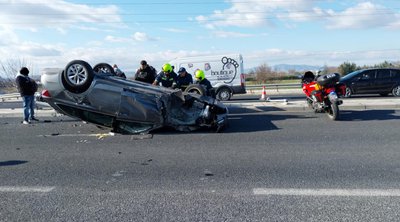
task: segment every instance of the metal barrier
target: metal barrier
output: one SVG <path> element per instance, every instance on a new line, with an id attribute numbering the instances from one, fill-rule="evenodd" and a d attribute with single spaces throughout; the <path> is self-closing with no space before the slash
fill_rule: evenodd
<path id="1" fill-rule="evenodd" d="M 20 99 L 21 96 L 20 93 L 12 93 L 8 94 L 4 94 L 0 95 L 0 101 L 5 102 L 3 101 L 15 99 L 17 100 Z"/>
<path id="2" fill-rule="evenodd" d="M 302 87 L 300 83 L 291 83 L 289 84 L 269 84 L 251 85 L 246 85 L 246 89 L 251 90 L 262 90 L 263 86 L 264 87 L 267 89 L 275 89 L 278 93 L 279 89 L 301 89 L 301 87 Z"/>

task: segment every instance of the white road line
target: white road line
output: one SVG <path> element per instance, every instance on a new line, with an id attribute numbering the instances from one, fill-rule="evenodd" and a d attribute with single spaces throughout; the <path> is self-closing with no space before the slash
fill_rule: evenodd
<path id="1" fill-rule="evenodd" d="M 111 136 L 115 136 L 115 134 L 110 132 L 109 133 L 105 133 L 89 134 L 58 134 L 58 133 L 46 135 L 37 135 L 37 137 L 69 137 L 97 137 L 102 138 Z"/>
<path id="2" fill-rule="evenodd" d="M 50 135 L 36 135 L 39 137 L 44 137 L 42 136 L 51 137 L 93 137 L 105 135 L 110 135 L 108 134 L 52 134 L 54 135 L 48 134 Z"/>
<path id="3" fill-rule="evenodd" d="M 346 197 L 350 196 L 369 197 L 400 197 L 400 189 L 285 189 L 263 188 L 257 188 L 253 189 L 253 195 L 266 195 L 289 196 L 331 196 Z"/>
<path id="4" fill-rule="evenodd" d="M 25 186 L 0 186 L 0 192 L 25 192 L 42 193 L 47 193 L 52 191 L 56 188 L 55 187 L 43 186 L 44 187 L 38 186 L 31 186 L 33 187 Z"/>

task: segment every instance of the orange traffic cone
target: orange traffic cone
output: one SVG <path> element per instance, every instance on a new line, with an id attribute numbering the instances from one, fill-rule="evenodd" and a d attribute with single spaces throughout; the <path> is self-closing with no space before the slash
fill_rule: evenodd
<path id="1" fill-rule="evenodd" d="M 265 86 L 263 86 L 262 92 L 260 100 L 267 100 Z"/>

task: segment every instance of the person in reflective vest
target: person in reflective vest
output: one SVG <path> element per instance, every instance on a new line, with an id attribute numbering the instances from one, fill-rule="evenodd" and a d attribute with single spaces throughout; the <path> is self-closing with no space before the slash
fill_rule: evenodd
<path id="1" fill-rule="evenodd" d="M 205 74 L 203 70 L 196 70 L 195 75 L 195 79 L 196 79 L 195 83 L 198 84 L 202 85 L 205 89 L 206 91 L 206 95 L 211 97 L 216 98 L 215 93 L 211 84 L 209 80 L 205 78 Z"/>
<path id="2" fill-rule="evenodd" d="M 162 70 L 157 76 L 154 82 L 153 81 L 153 85 L 160 85 L 161 83 L 161 86 L 169 88 L 173 88 L 176 86 L 176 82 L 177 74 L 173 71 L 172 66 L 168 63 L 167 63 L 163 65 Z"/>

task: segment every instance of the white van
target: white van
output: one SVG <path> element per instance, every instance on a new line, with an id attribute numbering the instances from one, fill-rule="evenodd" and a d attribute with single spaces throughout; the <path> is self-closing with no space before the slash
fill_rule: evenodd
<path id="1" fill-rule="evenodd" d="M 205 72 L 205 76 L 211 83 L 216 93 L 217 98 L 224 101 L 229 100 L 233 94 L 242 94 L 246 93 L 245 85 L 245 81 L 243 63 L 243 57 L 239 54 L 225 54 L 221 55 L 216 55 L 206 56 L 192 57 L 176 58 L 169 63 L 174 66 L 175 70 L 179 70 L 180 67 L 184 67 L 188 73 L 192 74 L 193 78 L 196 70 L 200 69 Z"/>

